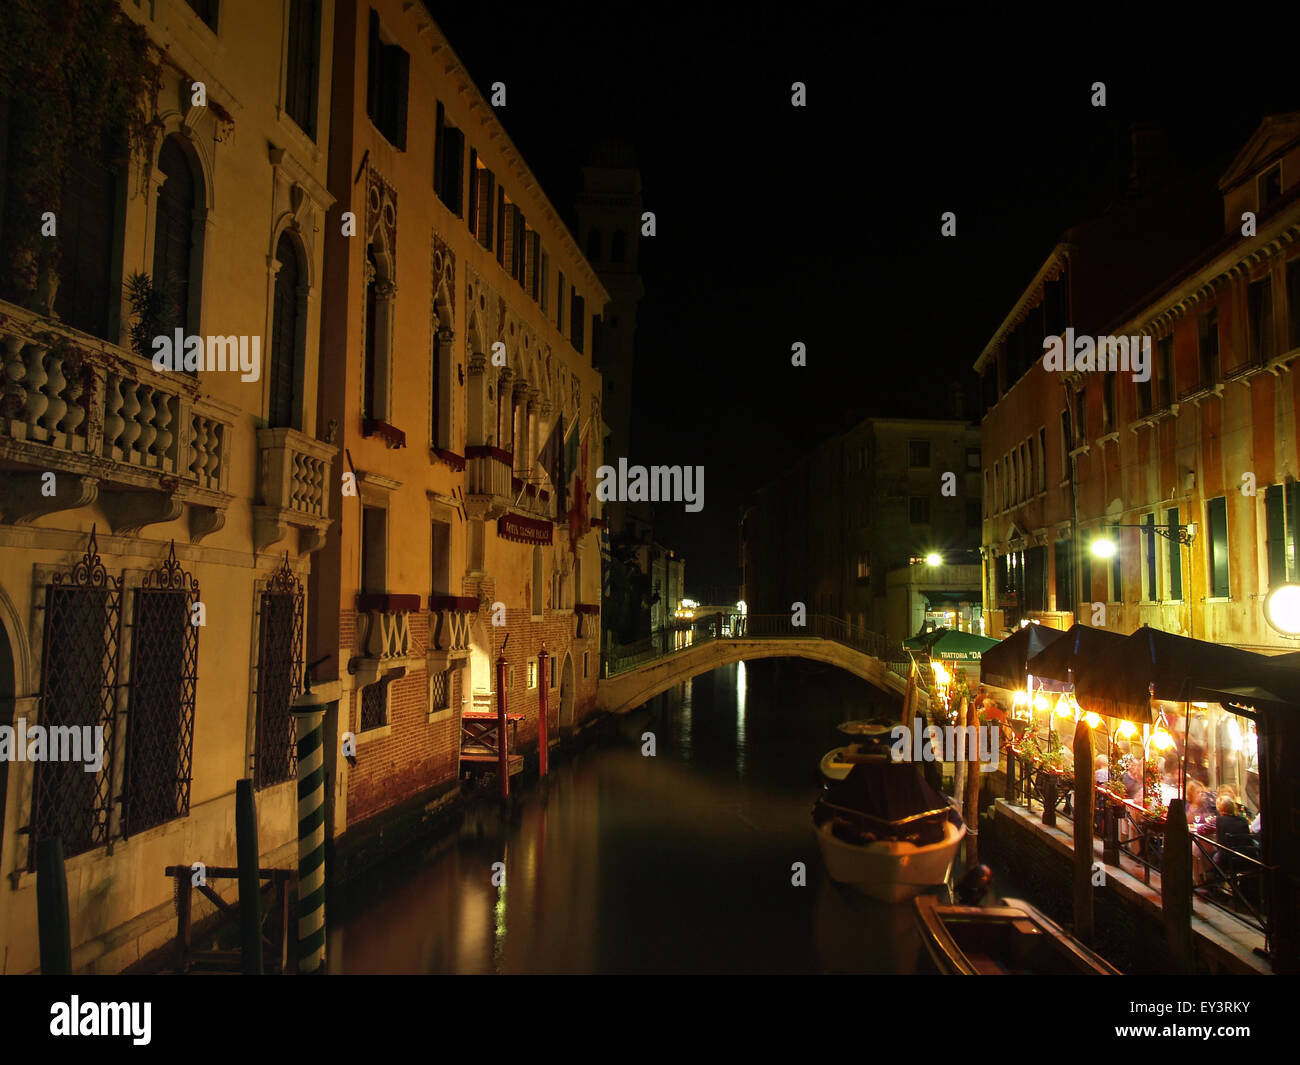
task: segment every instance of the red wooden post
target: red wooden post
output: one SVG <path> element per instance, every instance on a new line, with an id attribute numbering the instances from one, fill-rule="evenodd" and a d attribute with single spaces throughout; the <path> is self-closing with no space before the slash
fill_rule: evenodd
<path id="1" fill-rule="evenodd" d="M 500 798 L 504 800 L 509 797 L 509 761 L 507 719 L 506 680 L 506 660 L 502 654 L 496 659 L 498 718 L 498 757 Z"/>
<path id="2" fill-rule="evenodd" d="M 547 776 L 549 752 L 548 747 L 548 695 L 547 652 L 542 648 L 538 653 L 539 671 L 539 773 L 541 777 Z"/>

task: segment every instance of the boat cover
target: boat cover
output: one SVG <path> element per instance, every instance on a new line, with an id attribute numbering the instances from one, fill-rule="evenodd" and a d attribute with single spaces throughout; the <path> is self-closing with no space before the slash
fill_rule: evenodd
<path id="1" fill-rule="evenodd" d="M 832 783 L 820 801 L 859 812 L 879 821 L 896 822 L 921 814 L 937 810 L 948 811 L 959 825 L 961 819 L 950 806 L 947 797 L 927 784 L 917 763 L 884 761 L 857 764 L 843 780 Z"/>

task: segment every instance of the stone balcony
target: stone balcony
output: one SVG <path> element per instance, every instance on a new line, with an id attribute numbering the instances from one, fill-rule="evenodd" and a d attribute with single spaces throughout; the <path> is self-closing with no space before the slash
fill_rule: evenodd
<path id="1" fill-rule="evenodd" d="M 497 517 L 506 512 L 514 502 L 513 483 L 513 456 L 508 452 L 485 444 L 467 447 L 465 456 L 467 476 L 466 510 L 470 517 L 480 519 Z"/>
<path id="2" fill-rule="evenodd" d="M 419 609 L 420 596 L 416 595 L 363 593 L 356 596 L 356 606 L 359 616 L 360 653 L 349 662 L 348 669 L 356 678 L 356 687 L 360 688 L 376 683 L 382 678 L 397 679 L 405 675 L 408 669 L 422 665 L 423 658 L 412 653 L 409 615 Z"/>
<path id="3" fill-rule="evenodd" d="M 426 667 L 430 674 L 452 668 L 459 668 L 470 656 L 470 630 L 480 607 L 479 601 L 472 596 L 430 595 L 428 602 L 430 613 L 430 636 L 426 650 Z"/>
<path id="4" fill-rule="evenodd" d="M 260 505 L 254 507 L 256 550 L 262 551 L 283 539 L 290 527 L 299 529 L 299 553 L 310 553 L 323 545 L 326 532 L 330 524 L 329 505 L 332 483 L 331 470 L 338 448 L 288 428 L 271 428 L 257 431 L 260 456 Z"/>
<path id="5" fill-rule="evenodd" d="M 147 359 L 9 303 L 0 302 L 0 355 L 3 359 L 0 402 L 0 475 L 6 484 L 0 521 L 24 525 L 42 515 L 99 502 L 116 534 L 130 535 L 151 524 L 172 521 L 187 511 L 192 543 L 221 528 L 232 496 L 228 491 L 233 427 L 239 410 L 201 395 L 198 381 L 183 373 L 155 371 Z"/>

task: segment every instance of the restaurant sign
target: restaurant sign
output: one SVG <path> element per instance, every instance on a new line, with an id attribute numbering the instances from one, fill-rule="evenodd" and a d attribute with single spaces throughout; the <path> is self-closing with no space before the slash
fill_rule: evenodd
<path id="1" fill-rule="evenodd" d="M 539 545 L 548 545 L 552 543 L 552 523 L 547 520 L 531 518 L 526 516 L 508 512 L 498 519 L 498 535 L 503 538 L 517 542 Z"/>

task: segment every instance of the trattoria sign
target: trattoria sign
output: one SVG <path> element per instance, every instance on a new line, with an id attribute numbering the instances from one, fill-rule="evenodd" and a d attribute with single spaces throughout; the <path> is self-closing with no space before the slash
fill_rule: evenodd
<path id="1" fill-rule="evenodd" d="M 552 522 L 507 512 L 498 519 L 498 535 L 503 538 L 517 542 L 539 545 L 548 545 L 552 543 Z"/>

